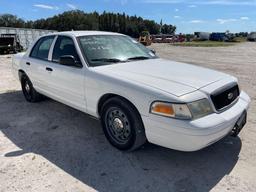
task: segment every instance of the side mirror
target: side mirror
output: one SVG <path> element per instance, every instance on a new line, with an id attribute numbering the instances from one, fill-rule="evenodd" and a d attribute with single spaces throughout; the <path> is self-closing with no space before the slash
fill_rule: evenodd
<path id="1" fill-rule="evenodd" d="M 65 56 L 61 56 L 59 60 L 59 63 L 66 66 L 82 67 L 82 64 L 73 57 L 75 56 L 69 55 L 63 55 Z"/>
<path id="2" fill-rule="evenodd" d="M 152 48 L 148 49 L 155 55 L 156 55 L 156 50 Z"/>

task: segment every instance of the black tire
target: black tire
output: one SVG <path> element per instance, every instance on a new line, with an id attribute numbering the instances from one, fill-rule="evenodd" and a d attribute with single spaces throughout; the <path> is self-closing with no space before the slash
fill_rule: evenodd
<path id="1" fill-rule="evenodd" d="M 136 108 L 124 99 L 119 97 L 115 97 L 106 101 L 103 106 L 101 112 L 101 121 L 104 133 L 109 142 L 115 147 L 120 150 L 128 151 L 132 151 L 139 148 L 141 146 L 146 142 L 145 130 L 142 121 L 141 117 Z"/>
<path id="2" fill-rule="evenodd" d="M 27 76 L 28 75 L 23 74 L 21 77 L 21 85 L 23 94 L 25 98 L 28 102 L 32 102 L 33 103 L 38 102 L 42 100 L 43 100 L 43 95 L 39 94 L 34 88 L 32 83 Z"/>

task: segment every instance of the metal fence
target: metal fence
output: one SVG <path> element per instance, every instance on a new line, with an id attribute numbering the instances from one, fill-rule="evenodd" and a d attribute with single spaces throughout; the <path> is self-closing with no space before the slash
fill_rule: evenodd
<path id="1" fill-rule="evenodd" d="M 20 41 L 20 44 L 24 47 L 22 48 L 27 49 L 33 42 L 35 40 L 40 36 L 43 35 L 56 32 L 57 31 L 49 30 L 35 29 L 19 28 L 1 27 L 0 28 L 0 35 L 3 34 L 17 34 L 18 37 Z"/>

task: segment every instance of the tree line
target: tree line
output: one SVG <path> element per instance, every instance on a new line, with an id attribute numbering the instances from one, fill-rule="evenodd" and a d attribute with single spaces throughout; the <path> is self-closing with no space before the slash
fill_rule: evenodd
<path id="1" fill-rule="evenodd" d="M 61 31 L 78 30 L 96 30 L 117 32 L 121 33 L 126 34 L 133 37 L 138 37 L 142 31 L 147 31 L 151 34 L 160 34 L 158 33 L 167 34 L 174 34 L 176 30 L 176 26 L 161 23 L 160 24 L 152 20 L 144 19 L 142 17 L 134 16 L 130 16 L 125 14 L 104 12 L 101 14 L 97 12 L 90 13 L 86 13 L 80 10 L 75 10 L 71 11 L 67 11 L 55 16 L 44 19 L 40 19 L 33 21 L 26 21 L 14 15 L 8 14 L 4 14 L 0 15 L 0 27 L 6 27 L 29 28 L 44 29 Z"/>

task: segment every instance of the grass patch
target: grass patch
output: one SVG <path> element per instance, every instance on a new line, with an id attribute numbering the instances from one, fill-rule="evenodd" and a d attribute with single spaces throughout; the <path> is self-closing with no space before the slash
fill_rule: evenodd
<path id="1" fill-rule="evenodd" d="M 235 42 L 226 42 L 210 41 L 191 41 L 193 42 L 188 42 L 174 43 L 170 45 L 176 46 L 191 47 L 223 47 L 232 46 L 236 44 Z"/>
<path id="2" fill-rule="evenodd" d="M 234 42 L 246 42 L 247 41 L 247 37 L 235 37 L 234 40 Z"/>

